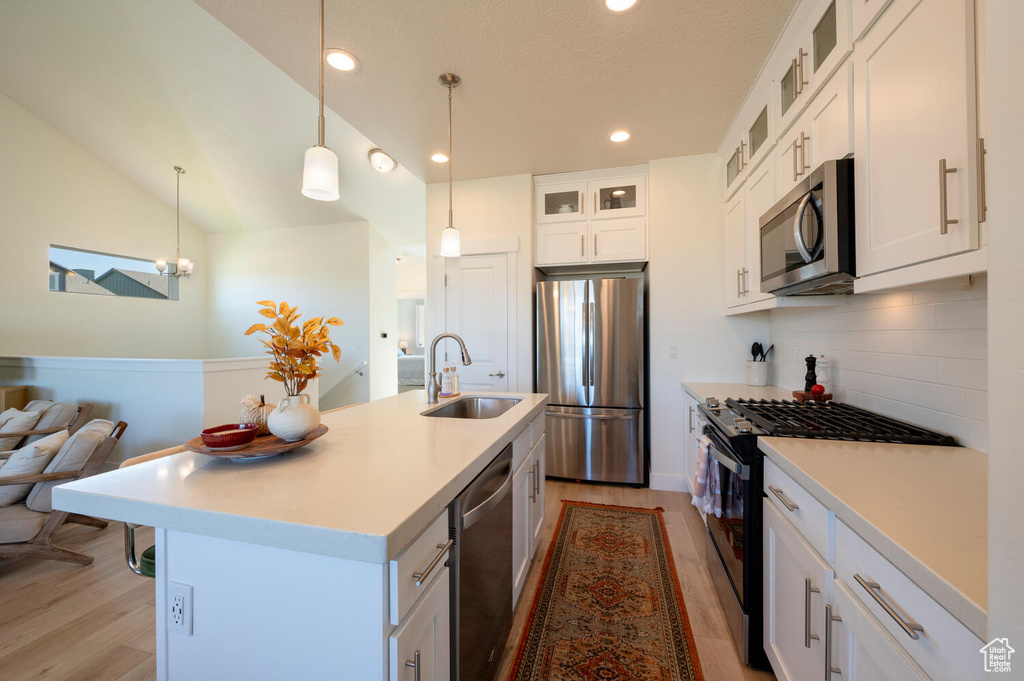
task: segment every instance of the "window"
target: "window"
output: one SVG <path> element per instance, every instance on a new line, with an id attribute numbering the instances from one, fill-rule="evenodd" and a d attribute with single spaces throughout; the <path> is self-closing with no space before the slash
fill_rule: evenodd
<path id="1" fill-rule="evenodd" d="M 178 279 L 158 273 L 153 260 L 97 252 L 55 245 L 49 247 L 49 291 L 79 293 L 106 296 L 136 297 L 178 301 Z"/>

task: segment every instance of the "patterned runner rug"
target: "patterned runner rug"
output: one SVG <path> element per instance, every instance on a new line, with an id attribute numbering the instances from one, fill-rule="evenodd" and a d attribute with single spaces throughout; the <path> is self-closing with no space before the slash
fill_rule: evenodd
<path id="1" fill-rule="evenodd" d="M 674 565 L 660 508 L 655 510 L 566 501 L 543 567 L 541 578 L 509 678 L 514 681 L 704 681 Z"/>

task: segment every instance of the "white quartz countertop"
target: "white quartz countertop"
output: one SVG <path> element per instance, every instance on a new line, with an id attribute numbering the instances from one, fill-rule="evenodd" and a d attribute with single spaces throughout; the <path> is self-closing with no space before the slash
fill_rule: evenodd
<path id="1" fill-rule="evenodd" d="M 424 391 L 415 391 L 322 415 L 330 432 L 298 451 L 265 461 L 237 463 L 187 451 L 59 486 L 53 490 L 54 508 L 115 520 L 372 563 L 386 563 L 426 528 L 446 507 L 531 420 L 543 412 L 548 397 L 543 394 L 489 392 L 488 396 L 516 395 L 523 401 L 497 418 L 475 420 L 426 417 L 420 413 L 431 409 Z"/>
<path id="2" fill-rule="evenodd" d="M 729 398 L 736 399 L 793 399 L 792 389 L 782 388 L 775 386 L 767 386 L 757 387 L 739 383 L 721 383 L 683 382 L 682 386 L 685 391 L 700 402 L 706 401 L 710 396 L 722 400 Z"/>
<path id="3" fill-rule="evenodd" d="M 759 448 L 771 460 L 846 524 L 981 639 L 987 641 L 987 455 L 967 448 L 888 444 L 771 437 L 760 437 Z"/>

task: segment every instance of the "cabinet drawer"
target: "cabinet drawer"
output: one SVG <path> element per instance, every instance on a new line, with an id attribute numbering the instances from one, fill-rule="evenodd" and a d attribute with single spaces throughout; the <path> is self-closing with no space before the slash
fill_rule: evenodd
<path id="1" fill-rule="evenodd" d="M 390 620 L 392 625 L 398 625 L 419 598 L 445 569 L 446 556 L 442 556 L 434 565 L 430 573 L 425 575 L 419 586 L 415 574 L 423 574 L 432 563 L 436 557 L 445 552 L 443 548 L 448 541 L 448 515 L 447 510 L 435 519 L 428 529 L 400 554 L 389 563 L 389 596 Z"/>
<path id="2" fill-rule="evenodd" d="M 981 679 L 984 675 L 978 652 L 984 643 L 866 542 L 841 521 L 836 524 L 835 565 L 837 575 L 881 625 L 935 681 Z"/>
<path id="3" fill-rule="evenodd" d="M 450 590 L 448 569 L 443 567 L 406 620 L 389 636 L 389 681 L 402 681 L 416 679 L 420 681 L 448 681 L 450 677 Z"/>
<path id="4" fill-rule="evenodd" d="M 543 410 L 537 417 L 532 420 L 530 427 L 530 445 L 531 449 L 536 446 L 544 435 L 546 420 L 546 416 Z"/>
<path id="5" fill-rule="evenodd" d="M 834 514 L 827 509 L 794 481 L 773 462 L 766 458 L 764 469 L 764 492 L 773 505 L 794 525 L 813 548 L 826 560 L 830 560 L 833 554 L 829 549 L 830 528 L 834 520 Z"/>

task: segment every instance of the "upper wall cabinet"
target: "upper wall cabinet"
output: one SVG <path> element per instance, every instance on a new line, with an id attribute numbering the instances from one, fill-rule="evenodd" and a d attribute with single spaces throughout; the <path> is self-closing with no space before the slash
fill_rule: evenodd
<path id="1" fill-rule="evenodd" d="M 804 112 L 778 142 L 775 149 L 775 163 L 779 197 L 783 196 L 810 172 L 826 161 L 844 158 L 853 152 L 852 104 L 853 68 L 848 62 L 826 83 Z"/>
<path id="2" fill-rule="evenodd" d="M 790 22 L 776 47 L 770 62 L 770 76 L 775 82 L 773 101 L 778 119 L 777 131 L 784 133 L 794 122 L 813 97 L 851 52 L 849 16 L 849 0 L 813 0 L 802 7 Z"/>
<path id="3" fill-rule="evenodd" d="M 647 199 L 646 166 L 534 177 L 536 191 L 535 266 L 574 265 L 593 263 L 642 262 L 647 260 L 647 226 L 646 213 Z"/>
<path id="4" fill-rule="evenodd" d="M 726 176 L 727 198 L 731 196 L 743 182 L 751 169 L 755 168 L 774 146 L 775 135 L 770 103 L 771 95 L 770 83 L 765 83 L 751 91 L 726 140 L 735 144 L 735 148 L 726 150 Z"/>
<path id="5" fill-rule="evenodd" d="M 895 0 L 858 44 L 854 54 L 854 102 L 857 268 L 859 277 L 977 249 L 979 245 L 977 137 L 974 0 Z"/>
<path id="6" fill-rule="evenodd" d="M 873 25 L 884 10 L 891 4 L 892 0 L 851 0 L 851 34 L 854 41 L 860 40 L 864 35 Z"/>
<path id="7" fill-rule="evenodd" d="M 586 182 L 569 182 L 536 188 L 536 222 L 539 224 L 582 220 L 586 218 L 586 202 L 587 186 Z"/>

